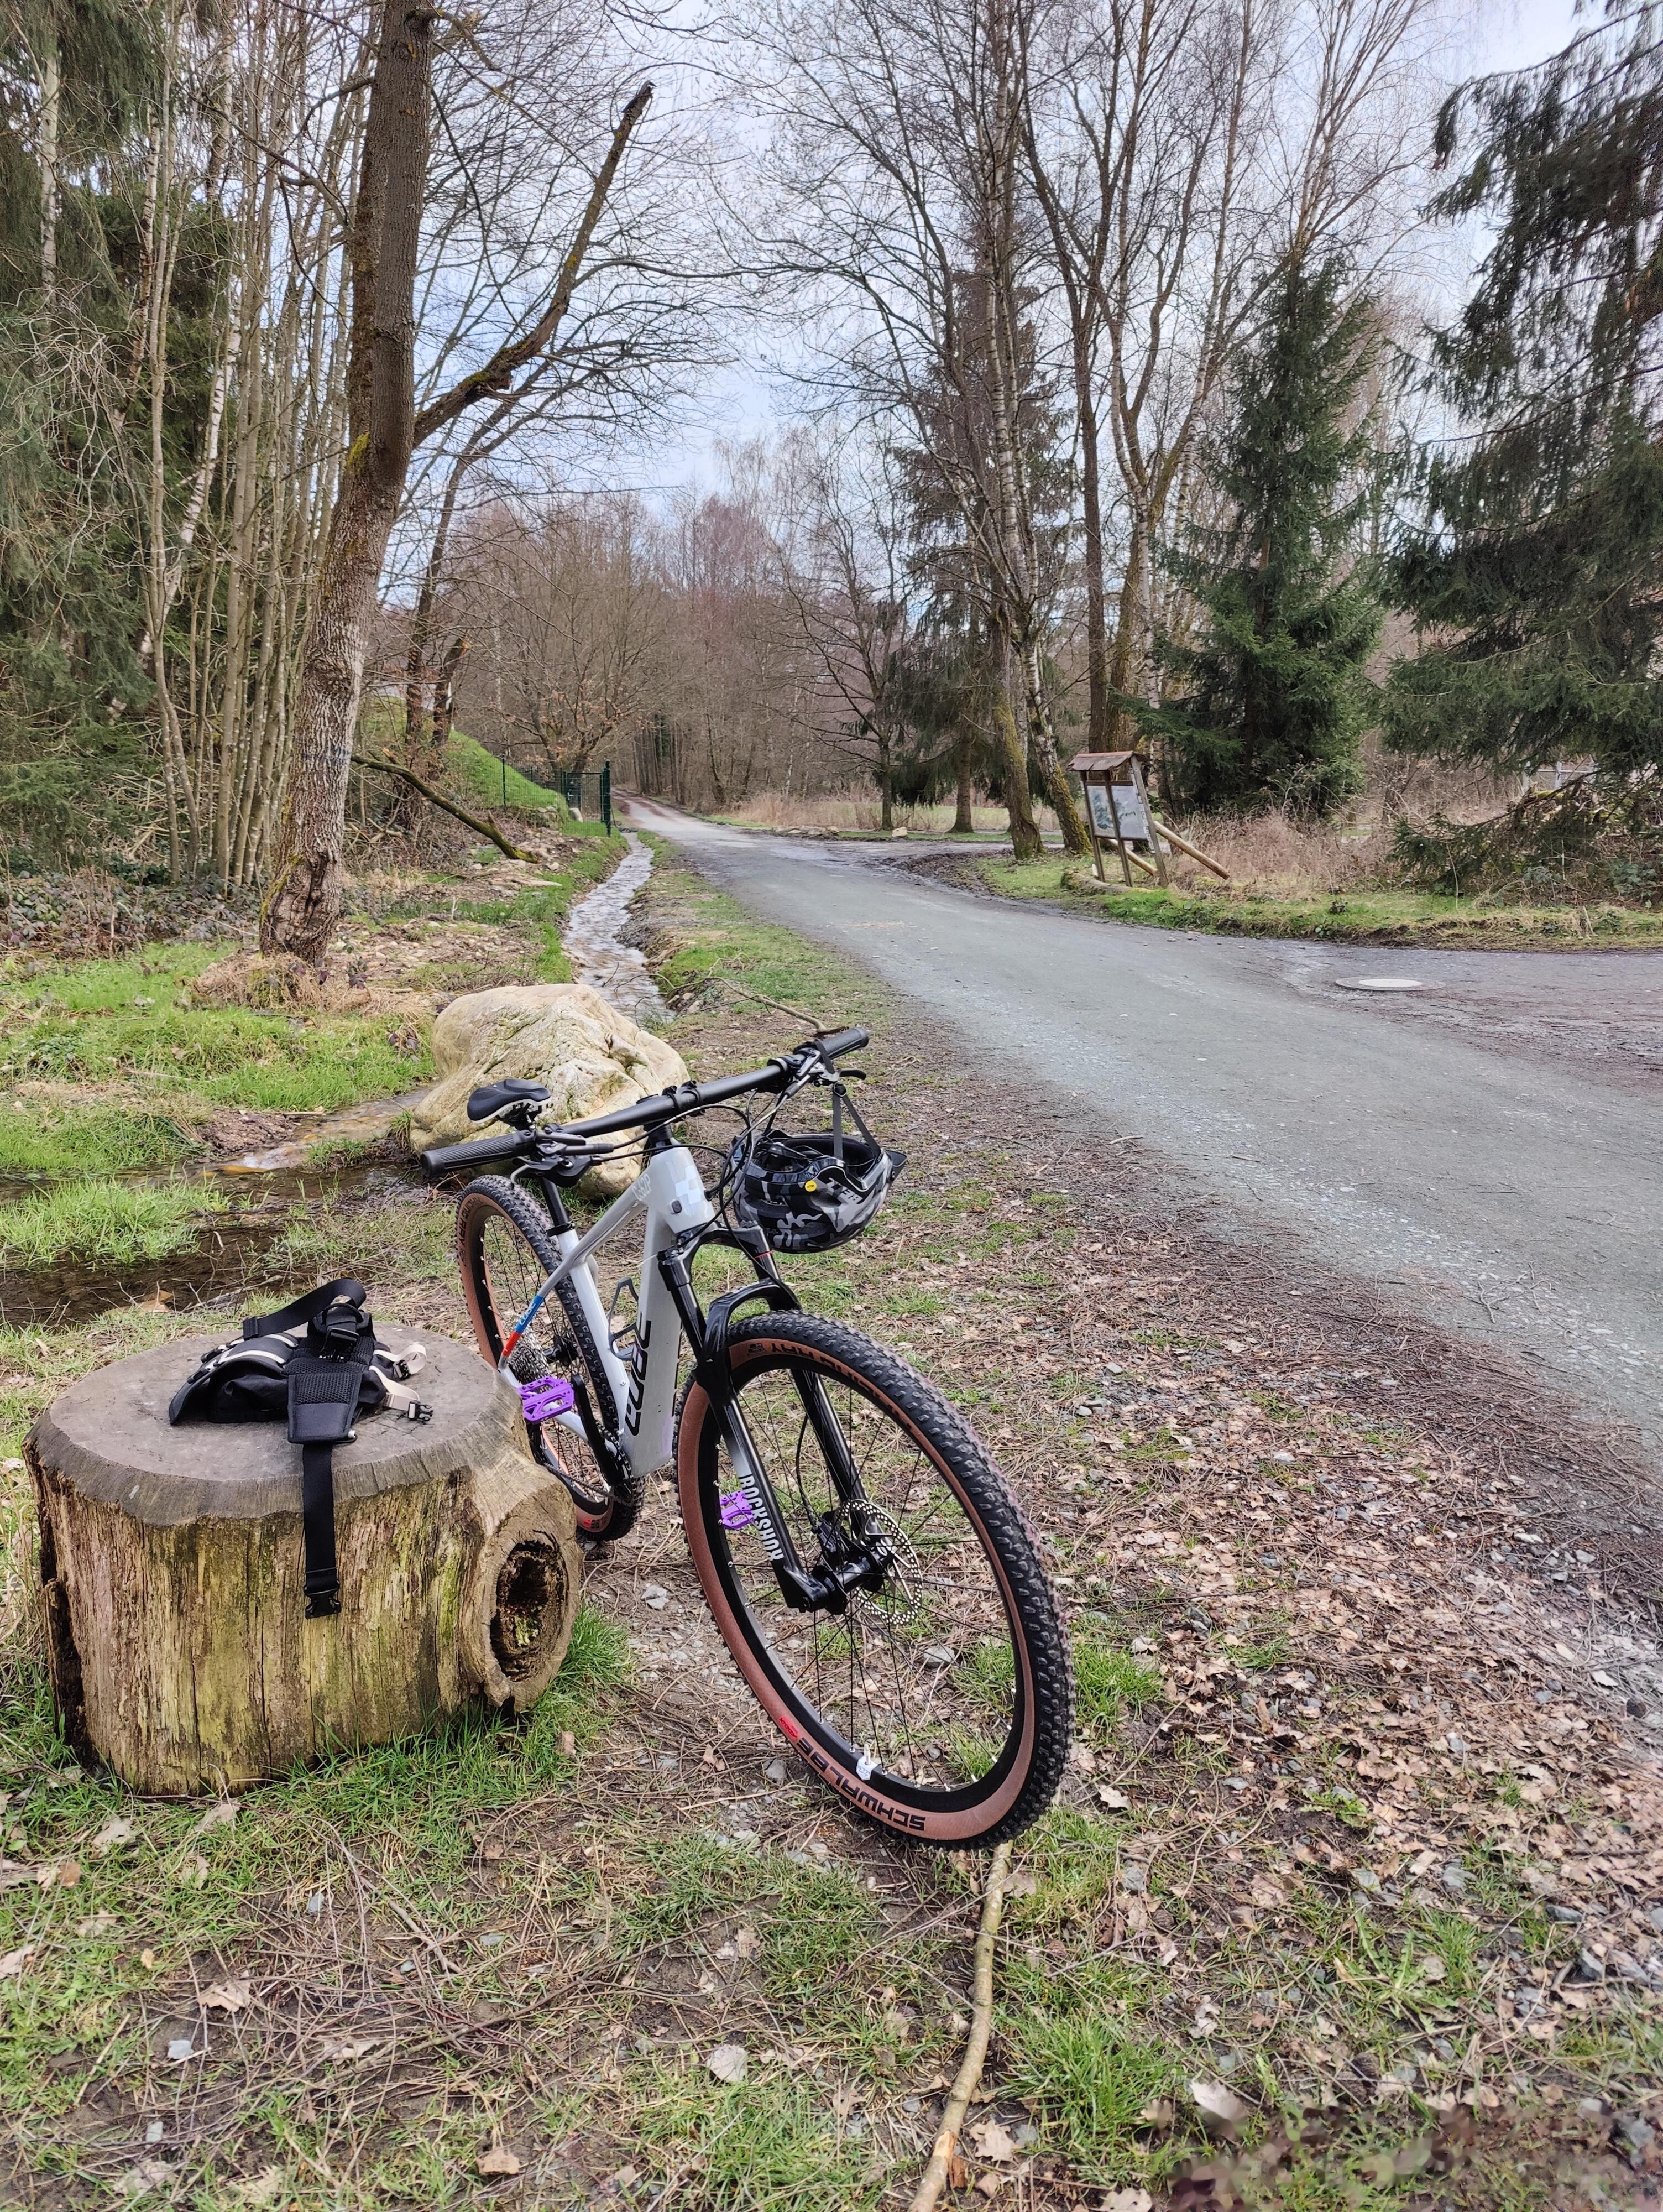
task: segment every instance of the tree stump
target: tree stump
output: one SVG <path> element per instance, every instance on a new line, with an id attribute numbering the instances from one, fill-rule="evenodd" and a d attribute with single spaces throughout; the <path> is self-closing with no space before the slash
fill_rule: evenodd
<path id="1" fill-rule="evenodd" d="M 435 1413 L 422 1426 L 385 1413 L 366 1416 L 334 1455 L 336 1514 L 343 1609 L 336 1618 L 305 1619 L 299 1448 L 288 1443 L 284 1423 L 167 1425 L 171 1395 L 221 1334 L 181 1338 L 86 1376 L 39 1417 L 25 1449 L 38 1500 L 45 1620 L 52 1688 L 65 1732 L 77 1753 L 144 1792 L 180 1796 L 234 1790 L 345 1748 L 412 1735 L 469 1707 L 526 1709 L 544 1690 L 565 1655 L 579 1599 L 580 1563 L 570 1498 L 529 1456 L 517 1395 L 473 1350 L 428 1333 L 419 1389 Z M 382 1319 L 377 1334 L 397 1346 L 415 1334 Z"/>

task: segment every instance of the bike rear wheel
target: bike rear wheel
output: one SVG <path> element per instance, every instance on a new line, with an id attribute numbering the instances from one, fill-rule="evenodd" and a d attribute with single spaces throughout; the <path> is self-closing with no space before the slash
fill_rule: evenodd
<path id="1" fill-rule="evenodd" d="M 563 1484 L 574 1498 L 579 1531 L 597 1540 L 615 1540 L 633 1528 L 642 1503 L 645 1483 L 604 1441 L 617 1435 L 616 1404 L 582 1307 L 570 1283 L 561 1284 L 525 1338 L 537 1375 L 555 1375 L 586 1392 L 601 1449 L 555 1421 L 525 1423 L 533 1456 Z M 506 1177 L 480 1177 L 464 1189 L 458 1205 L 457 1240 L 464 1295 L 481 1352 L 495 1366 L 500 1362 L 507 1336 L 560 1260 L 549 1221 L 530 1196 Z"/>
<path id="2" fill-rule="evenodd" d="M 1071 1735 L 1073 1692 L 1066 1640 L 1032 1534 L 1015 1500 L 968 1425 L 907 1364 L 857 1332 L 814 1316 L 772 1312 L 737 1324 L 727 1343 L 732 1382 L 742 1417 L 804 1566 L 811 1570 L 876 1542 L 887 1561 L 875 1586 L 854 1589 L 843 1613 L 797 1611 L 786 1602 L 732 1467 L 719 1415 L 696 1380 L 683 1395 L 677 1437 L 677 1479 L 689 1548 L 718 1626 L 753 1692 L 800 1755 L 847 1802 L 891 1831 L 946 1847 L 982 1846 L 1019 1832 L 1044 1812 L 1060 1781 Z M 828 1408 L 846 1444 L 855 1482 L 835 1475 L 824 1443 Z"/>

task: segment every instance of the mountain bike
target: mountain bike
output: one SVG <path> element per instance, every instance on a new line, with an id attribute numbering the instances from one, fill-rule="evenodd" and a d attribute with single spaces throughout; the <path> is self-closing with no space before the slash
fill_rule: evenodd
<path id="1" fill-rule="evenodd" d="M 750 1073 L 676 1088 L 583 1121 L 539 1126 L 549 1091 L 519 1079 L 479 1087 L 468 1101 L 470 1119 L 507 1123 L 501 1133 L 422 1154 L 431 1175 L 496 1164 L 459 1194 L 456 1232 L 465 1296 L 481 1351 L 519 1392 L 531 1452 L 571 1492 L 580 1529 L 592 1542 L 613 1542 L 635 1522 L 650 1474 L 672 1465 L 685 1538 L 706 1602 L 744 1680 L 794 1752 L 847 1803 L 893 1832 L 944 1847 L 981 1846 L 1019 1832 L 1054 1796 L 1067 1754 L 1074 1696 L 1067 1642 L 1032 1531 L 971 1425 L 909 1364 L 852 1327 L 803 1310 L 774 1255 L 843 1243 L 871 1219 L 901 1158 L 871 1140 L 837 1062 L 869 1042 L 853 1029 L 814 1037 Z M 626 1158 L 640 1170 L 625 1192 L 580 1233 L 564 1199 L 590 1168 Z M 707 1191 L 684 1125 L 716 1108 L 737 1112 L 743 1125 Z M 640 1214 L 640 1275 L 604 1303 L 592 1255 Z M 725 1248 L 745 1273 L 739 1285 L 703 1302 L 693 1279 L 701 1257 Z M 779 1118 L 790 1101 L 813 1091 L 829 1094 L 830 1132 L 789 1133 Z"/>

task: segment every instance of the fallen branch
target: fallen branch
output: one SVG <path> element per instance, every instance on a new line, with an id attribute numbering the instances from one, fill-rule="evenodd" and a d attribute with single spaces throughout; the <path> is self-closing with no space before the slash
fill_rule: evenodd
<path id="1" fill-rule="evenodd" d="M 1228 872 L 1219 864 L 1170 828 L 1168 824 L 1151 814 L 1150 818 L 1153 827 L 1162 837 L 1226 882 L 1229 880 Z"/>
<path id="2" fill-rule="evenodd" d="M 475 816 L 440 794 L 433 786 L 409 769 L 378 760 L 360 758 L 357 766 L 393 776 L 410 785 L 428 801 L 493 842 L 507 857 L 517 861 L 535 862 L 537 856 L 513 844 L 489 821 Z"/>
<path id="3" fill-rule="evenodd" d="M 908 2212 L 934 2212 L 956 2156 L 959 2133 L 980 2079 L 991 2033 L 993 1997 L 993 1960 L 1011 1853 L 1010 1842 L 999 1844 L 993 1851 L 980 1928 L 974 1953 L 972 2016 L 963 2058 L 946 2104 L 930 2159 Z"/>
<path id="4" fill-rule="evenodd" d="M 806 1024 L 815 1035 L 828 1034 L 825 1025 L 818 1022 L 816 1018 L 789 1004 L 737 984 L 728 981 L 725 987 L 741 995 L 791 1015 L 792 1018 Z"/>

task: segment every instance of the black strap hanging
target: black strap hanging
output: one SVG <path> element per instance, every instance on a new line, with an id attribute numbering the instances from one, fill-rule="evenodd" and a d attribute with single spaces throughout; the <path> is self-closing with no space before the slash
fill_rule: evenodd
<path id="1" fill-rule="evenodd" d="M 338 1614 L 341 1605 L 334 1520 L 333 1453 L 337 1444 L 350 1437 L 365 1376 L 374 1352 L 373 1323 L 362 1307 L 367 1292 L 356 1279 L 343 1279 L 322 1286 L 278 1314 L 245 1322 L 245 1334 L 259 1335 L 305 1322 L 307 1337 L 288 1362 L 288 1434 L 301 1449 L 306 1614 L 309 1619 Z"/>
<path id="2" fill-rule="evenodd" d="M 407 1384 L 425 1355 L 418 1344 L 399 1355 L 377 1344 L 362 1282 L 345 1277 L 323 1285 L 270 1315 L 244 1318 L 241 1340 L 211 1350 L 176 1394 L 168 1410 L 172 1423 L 192 1417 L 227 1422 L 274 1418 L 286 1412 L 289 1440 L 300 1446 L 306 1615 L 313 1619 L 339 1614 L 341 1603 L 334 1512 L 333 1454 L 337 1444 L 351 1437 L 358 1412 L 391 1406 L 412 1420 L 426 1421 L 433 1412 Z"/>

